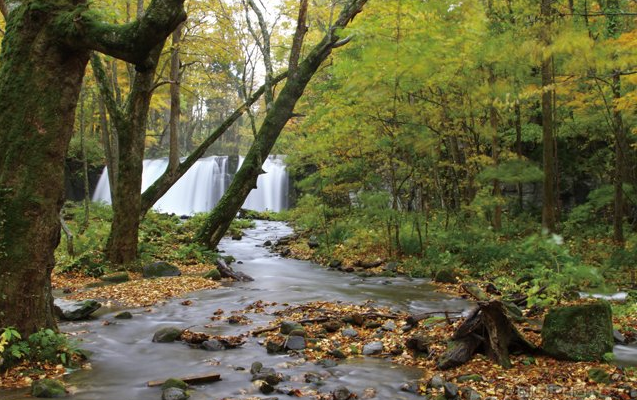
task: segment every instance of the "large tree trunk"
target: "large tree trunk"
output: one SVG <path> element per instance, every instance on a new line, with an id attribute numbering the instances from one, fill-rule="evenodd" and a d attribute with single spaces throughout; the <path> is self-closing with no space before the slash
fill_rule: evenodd
<path id="1" fill-rule="evenodd" d="M 293 53 L 290 63 L 290 71 L 288 79 L 278 96 L 268 111 L 256 137 L 232 183 L 197 234 L 197 240 L 208 245 L 212 248 L 216 247 L 252 189 L 256 187 L 258 176 L 263 173 L 262 166 L 270 152 L 283 128 L 292 116 L 294 108 L 310 80 L 321 64 L 331 53 L 334 48 L 349 41 L 339 42 L 339 30 L 345 27 L 362 9 L 367 0 L 350 0 L 345 5 L 337 20 L 328 33 L 312 50 L 304 60 L 297 65 L 298 58 Z M 304 22 L 299 15 L 299 20 L 293 48 L 297 48 L 298 43 L 305 33 Z"/>
<path id="2" fill-rule="evenodd" d="M 83 13 L 87 6 L 71 0 L 60 0 L 55 2 L 33 1 L 20 3 L 8 16 L 7 27 L 0 56 L 0 215 L 4 220 L 0 225 L 0 327 L 13 326 L 25 336 L 45 327 L 54 328 L 50 275 L 55 263 L 54 252 L 60 240 L 59 212 L 62 206 L 64 193 L 63 176 L 64 159 L 72 132 L 75 110 L 86 65 L 91 50 L 98 50 L 139 64 L 139 68 L 146 68 L 148 51 L 186 17 L 180 0 L 155 0 L 146 20 L 136 25 L 110 25 L 97 20 L 95 13 Z"/>

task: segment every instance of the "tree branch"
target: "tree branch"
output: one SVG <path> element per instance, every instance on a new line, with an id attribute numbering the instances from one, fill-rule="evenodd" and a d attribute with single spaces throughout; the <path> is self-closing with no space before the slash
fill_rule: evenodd
<path id="1" fill-rule="evenodd" d="M 250 29 L 261 49 L 266 70 L 265 83 L 265 91 L 264 96 L 266 104 L 266 110 L 270 109 L 272 103 L 274 99 L 272 86 L 273 70 L 273 66 L 271 58 L 271 51 L 270 34 L 263 14 L 259 8 L 253 0 L 248 0 L 248 3 L 255 14 L 256 14 L 260 29 L 261 34 L 263 38 L 263 44 L 260 43 L 256 34 Z M 246 14 L 246 18 L 249 24 L 249 16 Z"/>
<path id="2" fill-rule="evenodd" d="M 0 12 L 6 21 L 8 18 L 8 9 L 5 0 L 0 0 Z"/>
<path id="3" fill-rule="evenodd" d="M 71 47 L 82 47 L 97 51 L 131 63 L 135 64 L 138 71 L 147 70 L 152 62 L 149 58 L 149 53 L 171 33 L 182 22 L 186 19 L 186 14 L 183 8 L 183 0 L 153 0 L 141 18 L 127 24 L 118 25 L 104 23 L 97 13 L 90 11 L 85 7 L 76 9 L 61 16 L 59 20 L 62 25 L 61 30 L 66 33 L 65 37 L 67 44 Z"/>
<path id="4" fill-rule="evenodd" d="M 120 107 L 115 100 L 115 96 L 108 80 L 106 74 L 101 58 L 98 54 L 93 54 L 91 58 L 91 65 L 96 82 L 97 82 L 101 98 L 105 105 L 107 110 L 111 117 L 114 125 L 117 130 L 121 127 L 121 123 L 124 119 L 123 113 Z"/>
<path id="5" fill-rule="evenodd" d="M 296 31 L 294 36 L 290 54 L 289 65 L 288 69 L 292 74 L 298 67 L 298 63 L 301 53 L 304 38 L 309 28 L 306 26 L 308 2 L 307 0 L 300 0 L 299 12 L 298 14 Z"/>

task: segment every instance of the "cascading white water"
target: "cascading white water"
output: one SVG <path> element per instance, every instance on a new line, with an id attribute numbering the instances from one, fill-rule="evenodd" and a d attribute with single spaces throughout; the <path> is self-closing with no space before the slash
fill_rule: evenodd
<path id="1" fill-rule="evenodd" d="M 182 215 L 191 215 L 195 213 L 209 211 L 216 205 L 231 182 L 231 178 L 235 171 L 228 171 L 228 156 L 213 156 L 198 160 L 187 172 L 153 207 L 157 211 Z M 244 208 L 259 211 L 271 210 L 280 211 L 288 208 L 288 176 L 282 156 L 269 156 L 262 168 L 267 172 L 258 178 L 257 189 L 253 190 L 244 204 Z M 155 159 L 143 161 L 142 191 L 149 187 L 167 169 L 168 159 Z M 110 189 L 106 167 L 101 176 L 93 196 L 93 200 L 111 204 Z M 244 158 L 240 156 L 239 163 L 240 168 Z"/>

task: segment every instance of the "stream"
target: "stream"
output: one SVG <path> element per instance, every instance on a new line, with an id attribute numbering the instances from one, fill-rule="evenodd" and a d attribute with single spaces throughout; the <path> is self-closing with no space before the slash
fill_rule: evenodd
<path id="1" fill-rule="evenodd" d="M 422 370 L 395 365 L 381 358 L 360 357 L 341 362 L 335 367 L 327 368 L 286 355 L 269 355 L 258 339 L 252 337 L 240 348 L 214 352 L 192 349 L 182 343 L 162 344 L 150 342 L 154 332 L 163 327 L 174 326 L 221 335 L 237 335 L 267 324 L 276 317 L 265 312 L 244 314 L 252 321 L 249 325 L 232 325 L 223 320 L 211 323 L 210 318 L 217 309 L 222 309 L 227 317 L 234 310 L 243 310 L 246 306 L 259 300 L 291 305 L 313 301 L 341 301 L 349 303 L 359 303 L 369 300 L 396 310 L 415 312 L 467 310 L 471 305 L 465 300 L 434 292 L 433 287 L 421 279 L 375 277 L 366 278 L 327 269 L 310 262 L 282 258 L 261 245 L 267 240 L 273 240 L 291 234 L 293 230 L 281 222 L 256 221 L 256 228 L 246 230 L 242 241 L 223 240 L 218 247 L 244 264 L 233 263 L 233 267 L 253 277 L 255 281 L 232 283 L 218 289 L 196 292 L 151 308 L 131 309 L 133 320 L 116 320 L 112 317 L 122 309 L 102 307 L 96 314 L 97 318 L 89 321 L 59 324 L 62 331 L 77 333 L 81 348 L 94 352 L 90 359 L 92 369 L 75 371 L 64 378 L 75 392 L 72 398 L 77 400 L 138 399 L 157 400 L 161 398 L 161 389 L 146 387 L 146 381 L 209 373 L 220 373 L 222 381 L 205 385 L 197 385 L 191 393 L 191 400 L 210 399 L 262 397 L 288 398 L 287 394 L 263 396 L 251 382 L 250 365 L 257 360 L 292 378 L 278 385 L 297 388 L 314 387 L 303 380 L 304 373 L 312 372 L 324 376 L 320 392 L 329 392 L 342 384 L 360 396 L 365 389 L 374 388 L 377 399 L 415 399 L 420 397 L 399 390 L 403 383 L 422 377 Z M 0 398 L 7 400 L 31 399 L 26 390 L 0 392 Z M 185 298 L 193 302 L 189 308 L 180 304 Z M 106 319 L 110 325 L 102 325 Z"/>
<path id="2" fill-rule="evenodd" d="M 192 349 L 182 343 L 160 344 L 151 342 L 154 332 L 163 327 L 173 326 L 220 335 L 239 335 L 257 327 L 265 326 L 276 317 L 268 313 L 245 313 L 251 321 L 249 325 L 230 325 L 224 319 L 210 323 L 210 318 L 217 309 L 223 309 L 225 317 L 259 300 L 293 305 L 313 301 L 342 301 L 348 303 L 359 303 L 369 300 L 397 311 L 419 312 L 434 311 L 467 311 L 471 305 L 467 301 L 436 292 L 424 279 L 374 277 L 366 278 L 326 269 L 310 262 L 282 258 L 261 245 L 267 240 L 274 240 L 292 233 L 292 229 L 280 222 L 256 221 L 256 228 L 246 230 L 242 241 L 223 240 L 219 248 L 243 263 L 232 264 L 234 268 L 253 277 L 255 281 L 231 283 L 218 289 L 196 292 L 150 308 L 131 309 L 133 320 L 114 320 L 113 316 L 122 309 L 102 307 L 93 320 L 76 323 L 60 323 L 62 331 L 75 333 L 80 340 L 80 347 L 94 353 L 90 359 L 91 369 L 72 372 L 64 378 L 74 391 L 72 398 L 78 400 L 137 399 L 160 400 L 161 389 L 146 387 L 146 381 L 211 373 L 221 373 L 222 382 L 195 386 L 190 395 L 193 400 L 205 399 L 288 398 L 280 394 L 262 395 L 251 382 L 250 366 L 255 360 L 288 376 L 290 380 L 278 385 L 296 388 L 314 388 L 326 393 L 342 385 L 362 397 L 364 390 L 374 388 L 377 399 L 415 399 L 421 397 L 399 390 L 404 383 L 422 377 L 422 370 L 396 365 L 382 358 L 359 357 L 340 362 L 336 367 L 326 368 L 293 356 L 267 354 L 261 339 L 252 337 L 240 348 L 214 352 Z M 615 352 L 619 362 L 636 364 L 637 348 L 626 346 L 616 346 Z M 27 389 L 1 392 L 0 398 L 7 400 L 31 399 Z M 305 373 L 317 373 L 324 378 L 320 387 L 304 381 Z M 193 302 L 189 307 L 181 305 L 185 298 Z"/>

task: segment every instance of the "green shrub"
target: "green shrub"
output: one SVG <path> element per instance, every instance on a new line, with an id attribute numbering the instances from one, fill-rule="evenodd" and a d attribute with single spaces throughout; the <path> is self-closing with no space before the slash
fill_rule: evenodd
<path id="1" fill-rule="evenodd" d="M 56 364 L 71 365 L 73 362 L 73 357 L 81 355 L 80 351 L 75 345 L 68 341 L 65 335 L 61 333 L 57 333 L 50 329 L 44 329 L 32 334 L 25 341 L 16 329 L 10 327 L 1 329 L 0 340 L 0 357 L 2 361 L 0 368 L 5 369 L 18 364 L 24 360 L 35 362 L 46 362 Z"/>

